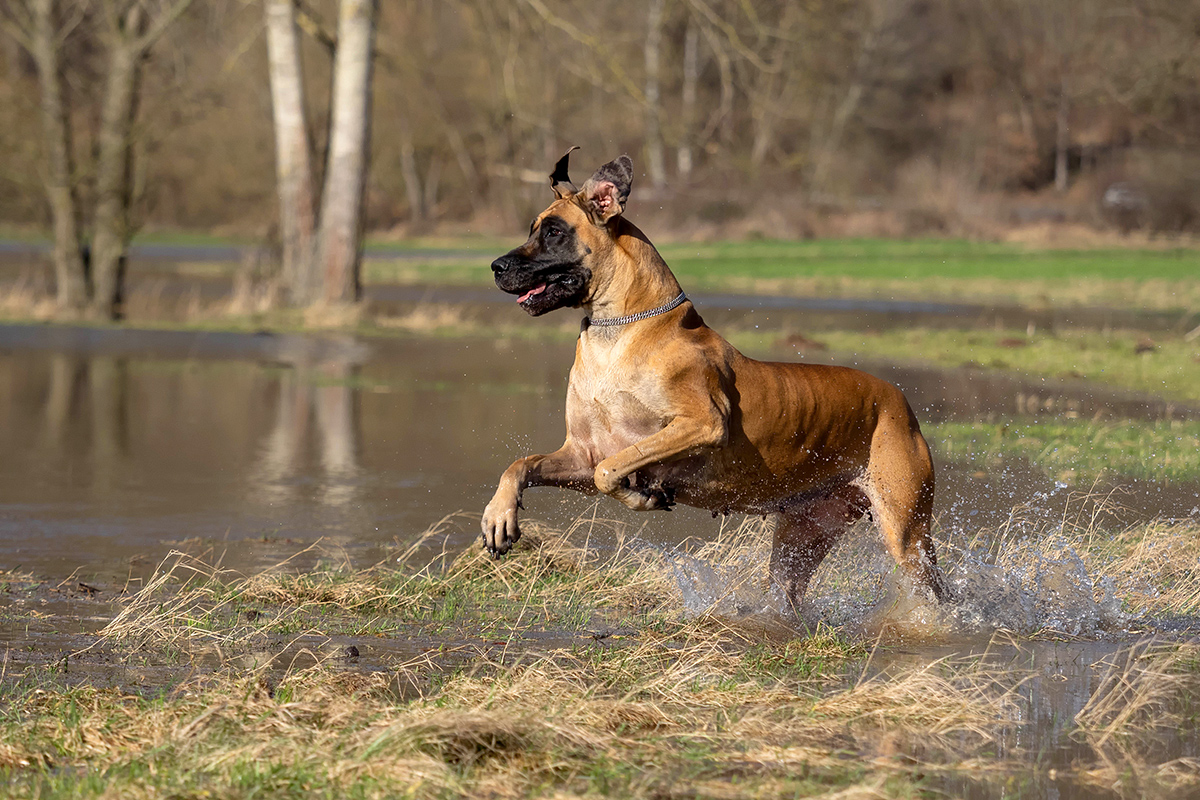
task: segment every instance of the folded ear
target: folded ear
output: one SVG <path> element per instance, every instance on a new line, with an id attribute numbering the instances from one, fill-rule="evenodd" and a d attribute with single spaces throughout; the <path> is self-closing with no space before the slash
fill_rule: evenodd
<path id="1" fill-rule="evenodd" d="M 598 168 L 591 178 L 584 184 L 580 192 L 583 196 L 584 206 L 596 224 L 604 224 L 621 214 L 630 193 L 633 179 L 633 165 L 629 156 L 623 155 Z"/>
<path id="2" fill-rule="evenodd" d="M 578 190 L 570 180 L 568 173 L 569 155 L 580 147 L 574 145 L 558 160 L 553 171 L 550 176 L 551 186 L 557 197 L 563 199 L 575 194 Z"/>

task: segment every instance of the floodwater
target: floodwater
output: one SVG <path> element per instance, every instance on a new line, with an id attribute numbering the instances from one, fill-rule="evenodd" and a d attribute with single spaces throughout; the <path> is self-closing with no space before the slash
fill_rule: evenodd
<path id="1" fill-rule="evenodd" d="M 480 512 L 504 467 L 523 454 L 553 451 L 561 444 L 566 377 L 573 354 L 572 344 L 500 338 L 413 338 L 373 339 L 194 332 L 157 332 L 41 326 L 0 326 L 0 512 L 0 567 L 19 567 L 50 578 L 76 572 L 112 580 L 139 573 L 183 540 L 214 541 L 235 567 L 263 567 L 290 545 L 322 539 L 362 562 L 417 536 L 450 512 Z M 1140 418 L 1195 417 L 1196 410 L 1152 398 L 1083 384 L 1030 381 L 985 372 L 860 364 L 905 389 L 922 420 L 976 419 L 1050 405 L 1064 413 Z M 939 462 L 938 518 L 943 528 L 990 527 L 1002 522 L 1016 504 L 1039 502 L 1047 515 L 1059 514 L 1070 493 L 1032 469 L 983 474 L 973 466 Z M 1128 483 L 1120 501 L 1136 517 L 1187 517 L 1200 503 L 1200 488 L 1187 484 Z M 671 514 L 627 514 L 615 503 L 603 503 L 596 513 L 645 525 L 644 538 L 664 544 L 715 533 L 718 524 L 705 513 L 679 508 Z M 551 489 L 534 489 L 525 497 L 529 515 L 565 523 L 594 506 L 594 500 Z M 457 527 L 453 547 L 468 546 L 477 530 L 465 521 Z"/>

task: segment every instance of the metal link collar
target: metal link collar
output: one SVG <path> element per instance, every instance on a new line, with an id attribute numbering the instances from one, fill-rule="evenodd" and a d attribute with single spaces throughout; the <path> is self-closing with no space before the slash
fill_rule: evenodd
<path id="1" fill-rule="evenodd" d="M 589 319 L 589 325 L 603 327 L 623 325 L 667 313 L 676 308 L 688 299 L 682 290 L 679 295 L 666 304 L 654 309 L 616 318 Z"/>

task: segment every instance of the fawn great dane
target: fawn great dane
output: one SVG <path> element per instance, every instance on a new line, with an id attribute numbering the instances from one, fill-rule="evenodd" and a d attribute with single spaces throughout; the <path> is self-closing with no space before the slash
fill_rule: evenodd
<path id="1" fill-rule="evenodd" d="M 649 238 L 622 215 L 633 181 L 633 162 L 625 155 L 603 165 L 577 190 L 567 175 L 569 150 L 550 176 L 556 200 L 533 220 L 527 241 L 492 263 L 496 284 L 533 317 L 567 306 L 585 310 L 567 390 L 565 443 L 554 453 L 521 457 L 505 471 L 481 518 L 484 545 L 496 558 L 508 552 L 520 536 L 518 517 L 525 488 L 551 486 L 607 495 L 635 510 L 668 509 L 677 502 L 719 513 L 778 514 L 769 571 L 772 585 L 795 611 L 815 569 L 847 526 L 870 510 L 890 554 L 915 583 L 925 586 L 940 600 L 950 599 L 950 589 L 938 567 L 930 533 L 935 471 L 913 410 L 898 387 L 861 371 L 837 366 L 761 362 L 744 356 L 704 323 Z"/>

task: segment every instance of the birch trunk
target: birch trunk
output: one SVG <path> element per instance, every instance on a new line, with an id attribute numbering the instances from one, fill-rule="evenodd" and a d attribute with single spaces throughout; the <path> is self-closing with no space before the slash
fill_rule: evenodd
<path id="1" fill-rule="evenodd" d="M 647 168 L 651 184 L 656 188 L 662 188 L 665 184 L 665 163 L 664 146 L 661 128 L 660 87 L 660 55 L 664 6 L 664 0 L 650 0 L 644 52 L 646 77 L 645 90 L 646 103 L 644 112 L 647 154 Z"/>
<path id="2" fill-rule="evenodd" d="M 334 66 L 334 91 L 332 101 L 330 143 L 316 247 L 317 266 L 322 276 L 321 300 L 328 304 L 352 303 L 359 299 L 363 206 L 370 134 L 371 98 L 371 81 L 378 0 L 342 0 L 339 13 L 338 44 Z"/>
<path id="3" fill-rule="evenodd" d="M 282 282 L 289 301 L 295 304 L 315 294 L 318 281 L 312 270 L 313 237 L 315 226 L 311 147 L 304 104 L 304 91 L 295 8 L 292 0 L 265 0 L 264 8 L 276 149 L 277 184 L 282 254 Z"/>
<path id="4" fill-rule="evenodd" d="M 54 18 L 54 0 L 33 0 L 32 7 L 31 53 L 39 76 L 40 106 L 47 161 L 45 187 L 53 225 L 53 259 L 56 281 L 56 304 L 60 312 L 69 315 L 79 314 L 88 305 L 88 277 L 82 255 L 78 193 L 75 187 L 72 137 L 65 98 L 57 28 Z"/>

